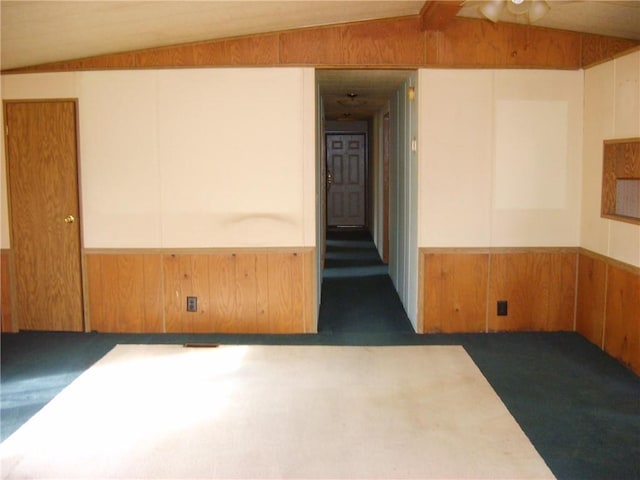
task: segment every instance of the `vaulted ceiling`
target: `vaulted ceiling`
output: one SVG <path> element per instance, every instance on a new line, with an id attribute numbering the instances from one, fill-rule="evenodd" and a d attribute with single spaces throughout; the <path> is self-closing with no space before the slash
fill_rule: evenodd
<path id="1" fill-rule="evenodd" d="M 283 1 L 255 0 L 126 0 L 122 1 L 42 0 L 2 0 L 0 4 L 1 22 L 1 66 L 3 70 L 57 61 L 167 45 L 306 27 L 412 15 L 418 15 L 425 4 L 425 0 L 287 0 Z M 640 40 L 640 1 L 614 1 L 550 0 L 551 10 L 536 25 Z M 479 7 L 486 2 L 468 1 L 462 3 L 457 16 L 480 18 Z M 510 16 L 505 9 L 501 21 L 526 22 L 525 18 Z"/>

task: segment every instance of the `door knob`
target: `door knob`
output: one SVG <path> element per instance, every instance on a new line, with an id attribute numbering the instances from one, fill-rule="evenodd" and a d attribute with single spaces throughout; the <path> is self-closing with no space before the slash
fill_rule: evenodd
<path id="1" fill-rule="evenodd" d="M 327 182 L 330 186 L 333 182 L 333 176 L 330 170 L 327 175 Z"/>
<path id="2" fill-rule="evenodd" d="M 74 223 L 75 219 L 76 218 L 72 215 L 69 215 L 65 217 L 64 221 L 68 224 Z"/>

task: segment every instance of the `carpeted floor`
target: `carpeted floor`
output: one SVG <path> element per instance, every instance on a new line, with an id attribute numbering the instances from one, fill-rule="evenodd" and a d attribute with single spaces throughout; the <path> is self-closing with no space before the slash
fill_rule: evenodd
<path id="1" fill-rule="evenodd" d="M 554 478 L 550 470 L 462 347 L 450 346 L 333 347 L 329 346 L 220 346 L 216 348 L 185 348 L 174 345 L 119 345 L 83 374 L 0 446 L 3 478 L 181 478 L 282 478 L 473 479 Z"/>
<path id="2" fill-rule="evenodd" d="M 327 236 L 327 246 L 322 288 L 322 301 L 319 314 L 318 328 L 320 333 L 354 333 L 363 332 L 383 334 L 410 333 L 414 331 L 388 274 L 388 267 L 383 264 L 376 248 L 368 232 L 360 231 L 328 231 Z"/>
<path id="3" fill-rule="evenodd" d="M 576 333 L 523 333 L 444 335 L 418 335 L 393 328 L 369 329 L 371 320 L 358 330 L 338 321 L 330 315 L 320 319 L 325 324 L 318 335 L 132 335 L 23 332 L 16 334 L 3 334 L 1 338 L 0 433 L 4 440 L 73 380 L 118 344 L 181 344 L 187 342 L 206 342 L 243 345 L 461 345 L 471 357 L 558 479 L 629 480 L 640 479 L 640 378 Z M 320 315 L 327 315 L 328 310 L 322 310 Z"/>

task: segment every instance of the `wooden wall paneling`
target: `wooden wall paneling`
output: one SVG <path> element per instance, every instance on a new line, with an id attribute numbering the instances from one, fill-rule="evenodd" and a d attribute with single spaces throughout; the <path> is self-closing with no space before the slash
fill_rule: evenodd
<path id="1" fill-rule="evenodd" d="M 606 321 L 604 337 L 604 350 L 611 355 L 632 369 L 635 373 L 640 374 L 640 275 L 608 264 L 607 274 L 606 305 L 605 309 Z"/>
<path id="2" fill-rule="evenodd" d="M 611 59 L 638 46 L 638 42 L 633 40 L 583 33 L 581 37 L 581 66 L 585 68 Z"/>
<path id="3" fill-rule="evenodd" d="M 226 55 L 229 65 L 277 65 L 279 62 L 279 42 L 277 34 L 267 34 L 240 38 L 226 41 L 225 44 Z"/>
<path id="4" fill-rule="evenodd" d="M 136 68 L 138 66 L 136 62 L 136 54 L 131 52 L 126 52 L 124 53 L 93 57 L 79 60 L 82 68 L 82 69 L 91 70 L 95 70 L 107 68 L 128 69 Z"/>
<path id="5" fill-rule="evenodd" d="M 14 330 L 12 314 L 11 288 L 10 261 L 10 253 L 3 250 L 0 255 L 0 308 L 1 324 L 0 332 L 13 332 Z"/>
<path id="6" fill-rule="evenodd" d="M 126 254 L 88 254 L 86 258 L 90 318 L 92 330 L 103 332 L 142 333 L 163 332 L 162 301 L 160 259 L 160 255 Z"/>
<path id="7" fill-rule="evenodd" d="M 193 45 L 192 49 L 193 53 L 194 64 L 198 66 L 207 66 L 224 65 L 228 63 L 225 47 L 225 40 L 220 40 L 218 41 L 204 42 Z"/>
<path id="8" fill-rule="evenodd" d="M 256 254 L 256 333 L 270 333 L 270 322 L 269 283 L 269 254 Z"/>
<path id="9" fill-rule="evenodd" d="M 303 278 L 302 282 L 303 294 L 302 305 L 303 303 L 303 318 L 304 324 L 303 333 L 317 333 L 317 313 L 316 309 L 317 301 L 316 264 L 314 252 L 312 249 L 301 254 L 303 265 Z"/>
<path id="10" fill-rule="evenodd" d="M 279 35 L 279 47 L 280 63 L 284 65 L 290 64 L 297 65 L 340 65 L 345 63 L 342 45 L 342 29 L 338 27 L 326 27 L 284 32 Z"/>
<path id="11" fill-rule="evenodd" d="M 575 302 L 575 284 L 577 263 L 575 253 L 523 252 L 525 253 L 496 253 L 491 256 L 491 270 L 489 304 L 489 331 L 544 331 L 573 330 L 573 325 Z M 497 316 L 497 304 L 499 300 L 508 300 L 508 316 Z"/>
<path id="12" fill-rule="evenodd" d="M 161 254 L 147 254 L 142 255 L 143 263 L 143 283 L 142 290 L 144 310 L 141 327 L 143 332 L 157 333 L 161 333 L 165 332 L 164 317 L 164 298 L 162 286 L 163 281 L 162 258 Z"/>
<path id="13" fill-rule="evenodd" d="M 462 5 L 460 2 L 445 1 L 439 0 L 426 0 L 420 12 L 421 24 L 422 30 L 441 30 L 457 15 Z"/>
<path id="14" fill-rule="evenodd" d="M 417 66 L 424 64 L 425 56 L 425 36 L 421 29 L 419 16 L 400 19 L 390 20 L 382 20 L 342 26 L 342 39 L 345 64 L 354 65 Z"/>
<path id="15" fill-rule="evenodd" d="M 442 66 L 528 67 L 572 69 L 580 68 L 580 34 L 576 33 L 505 23 L 493 24 L 489 22 L 470 19 L 454 18 L 439 37 L 438 64 Z"/>
<path id="16" fill-rule="evenodd" d="M 558 30 L 542 29 L 536 27 L 505 24 L 505 49 L 502 53 L 507 56 L 502 59 L 502 65 L 518 67 L 533 67 L 544 66 L 544 68 L 573 69 L 579 69 L 581 65 L 580 55 L 581 41 L 580 35 L 572 32 Z"/>
<path id="17" fill-rule="evenodd" d="M 426 253 L 424 257 L 423 310 L 424 314 L 423 327 L 425 333 L 484 332 L 486 327 L 487 297 L 487 289 L 489 258 L 489 254 L 472 254 Z"/>
<path id="18" fill-rule="evenodd" d="M 209 298 L 210 292 L 209 265 L 208 256 L 200 254 L 191 254 L 187 255 L 179 255 L 180 264 L 182 296 L 182 305 L 181 324 L 182 332 L 189 333 L 208 333 L 214 331 L 214 327 L 210 313 L 210 302 Z M 197 312 L 187 312 L 186 307 L 186 296 L 197 296 Z"/>
<path id="19" fill-rule="evenodd" d="M 165 328 L 167 333 L 180 333 L 183 331 L 182 318 L 182 313 L 186 308 L 182 282 L 182 275 L 180 256 L 175 254 L 168 254 L 163 256 L 164 303 L 165 313 Z"/>
<path id="20" fill-rule="evenodd" d="M 302 264 L 300 255 L 296 253 L 273 253 L 268 256 L 268 281 L 269 319 L 270 331 L 274 333 L 294 333 L 302 331 L 303 320 L 302 293 Z"/>
<path id="21" fill-rule="evenodd" d="M 488 22 L 476 22 L 456 18 L 451 21 L 446 28 L 438 37 L 438 43 L 437 64 L 441 66 L 471 66 L 480 64 L 489 67 L 497 67 L 500 63 L 500 58 L 506 58 L 504 44 L 504 24 L 495 24 Z"/>
<path id="22" fill-rule="evenodd" d="M 102 296 L 102 270 L 101 265 L 102 255 L 93 254 L 91 255 L 85 255 L 86 280 L 87 290 L 84 294 L 88 296 L 89 312 L 89 316 L 88 323 L 92 330 L 98 331 L 98 327 L 102 327 L 106 324 L 105 313 L 105 309 L 106 303 Z"/>
<path id="23" fill-rule="evenodd" d="M 536 291 L 540 285 L 533 285 L 534 276 L 533 271 L 535 267 L 531 254 L 520 253 L 522 254 L 491 254 L 491 274 L 490 283 L 488 331 L 524 331 L 533 329 L 533 319 L 540 316 L 539 311 L 541 310 L 539 304 L 542 300 Z M 497 303 L 501 300 L 506 300 L 508 304 L 508 316 L 497 316 Z M 545 305 L 542 310 L 547 310 Z"/>
<path id="24" fill-rule="evenodd" d="M 213 331 L 217 332 L 230 333 L 237 332 L 236 328 L 236 291 L 237 287 L 236 282 L 236 254 L 213 254 L 209 256 L 209 297 Z"/>
<path id="25" fill-rule="evenodd" d="M 576 331 L 593 343 L 603 349 L 603 335 L 605 308 L 606 282 L 606 271 L 607 267 L 605 262 L 587 255 L 579 254 L 578 294 L 576 312 Z"/>
<path id="26" fill-rule="evenodd" d="M 235 304 L 236 304 L 233 328 L 233 331 L 252 333 L 258 332 L 258 279 L 257 270 L 258 268 L 257 255 L 253 254 L 235 255 L 235 273 L 234 277 L 235 291 Z"/>
<path id="27" fill-rule="evenodd" d="M 139 68 L 160 67 L 184 67 L 196 65 L 193 47 L 193 45 L 181 45 L 163 48 L 159 48 L 151 49 L 136 53 L 135 58 L 135 63 Z"/>
<path id="28" fill-rule="evenodd" d="M 113 291 L 115 296 L 113 305 L 119 307 L 114 309 L 119 314 L 113 320 L 116 324 L 118 330 L 125 332 L 141 332 L 144 315 L 144 275 L 143 260 L 140 255 L 117 255 L 112 257 L 114 261 L 113 263 L 115 268 L 113 282 L 111 285 L 117 286 Z M 116 331 L 114 328 L 109 331 Z"/>
<path id="29" fill-rule="evenodd" d="M 546 324 L 544 328 L 545 331 L 573 331 L 574 327 L 577 286 L 576 283 L 578 264 L 578 257 L 576 252 L 569 253 L 553 253 L 545 254 L 546 268 L 546 274 L 549 282 L 548 301 L 548 311 Z"/>

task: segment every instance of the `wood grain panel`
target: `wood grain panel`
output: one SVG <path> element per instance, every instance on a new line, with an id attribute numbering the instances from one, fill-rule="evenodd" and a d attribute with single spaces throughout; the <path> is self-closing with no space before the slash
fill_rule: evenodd
<path id="1" fill-rule="evenodd" d="M 487 290 L 489 259 L 489 254 L 425 254 L 424 258 L 423 289 L 424 333 L 433 333 L 484 332 L 486 328 L 487 302 Z"/>
<path id="2" fill-rule="evenodd" d="M 10 332 L 14 331 L 12 314 L 11 293 L 10 270 L 10 264 L 9 252 L 3 250 L 0 255 L 0 317 L 1 332 Z"/>
<path id="3" fill-rule="evenodd" d="M 283 254 L 269 254 L 268 263 L 268 287 L 269 309 L 269 320 L 270 330 L 274 333 L 291 333 L 300 332 L 303 324 L 302 288 L 301 284 L 303 279 L 301 258 L 296 254 Z"/>
<path id="4" fill-rule="evenodd" d="M 375 21 L 349 25 L 342 27 L 342 40 L 345 64 L 352 65 L 362 65 L 415 66 L 424 64 L 425 54 L 425 47 L 424 34 L 421 30 L 419 17 L 402 19 Z"/>
<path id="5" fill-rule="evenodd" d="M 580 253 L 579 260 L 578 287 L 578 293 L 576 309 L 576 331 L 600 348 L 603 346 L 603 332 L 605 317 L 606 265 L 603 261 Z"/>
<path id="6" fill-rule="evenodd" d="M 164 255 L 163 264 L 165 291 L 165 319 L 167 332 L 186 333 L 205 333 L 214 331 L 214 324 L 210 310 L 210 296 L 209 259 L 207 255 L 186 254 L 182 255 Z M 186 296 L 197 296 L 197 312 L 186 312 Z"/>
<path id="7" fill-rule="evenodd" d="M 544 68 L 577 69 L 581 67 L 580 58 L 581 38 L 579 34 L 572 32 L 556 30 L 542 29 L 535 27 L 521 27 L 505 23 L 506 49 L 502 54 L 506 56 L 501 59 L 501 65 L 519 67 L 533 67 L 544 66 Z"/>
<path id="8" fill-rule="evenodd" d="M 165 255 L 164 264 L 167 331 L 178 332 L 265 333 L 302 333 L 316 328 L 316 317 L 314 312 L 315 298 L 313 294 L 315 287 L 313 264 L 313 251 L 293 252 L 232 252 Z M 188 295 L 198 296 L 198 313 L 186 313 L 186 299 Z"/>
<path id="9" fill-rule="evenodd" d="M 625 52 L 637 47 L 638 43 L 637 41 L 612 37 L 590 34 L 582 34 L 581 64 L 583 68 L 586 68 L 602 62 L 607 61 Z"/>
<path id="10" fill-rule="evenodd" d="M 342 44 L 342 30 L 338 27 L 329 27 L 327 28 L 307 29 L 298 31 L 284 32 L 279 36 L 280 63 L 284 65 L 288 64 L 299 65 L 340 65 L 344 63 L 344 58 Z"/>
<path id="11" fill-rule="evenodd" d="M 444 66 L 531 67 L 574 69 L 580 68 L 580 34 L 576 33 L 505 23 L 496 24 L 469 19 L 454 18 L 439 37 L 438 64 Z"/>
<path id="12" fill-rule="evenodd" d="M 573 330 L 576 270 L 577 266 L 576 255 L 572 253 L 552 253 L 533 252 L 533 253 L 491 254 L 489 301 L 489 314 L 488 327 L 489 331 L 544 331 Z M 496 305 L 499 300 L 508 300 L 508 316 L 498 316 Z"/>
<path id="13" fill-rule="evenodd" d="M 161 274 L 161 266 L 160 255 L 116 255 L 98 254 L 86 256 L 87 275 L 89 288 L 89 307 L 92 330 L 103 332 L 135 333 L 140 332 L 163 332 Z"/>
<path id="14" fill-rule="evenodd" d="M 228 63 L 225 46 L 225 41 L 214 41 L 212 42 L 206 42 L 193 45 L 193 52 L 194 64 L 198 66 L 207 66 L 224 65 Z"/>
<path id="15" fill-rule="evenodd" d="M 195 66 L 195 61 L 193 47 L 192 45 L 183 45 L 164 48 L 146 50 L 135 55 L 135 63 L 139 68 L 158 67 L 178 67 Z"/>
<path id="16" fill-rule="evenodd" d="M 606 309 L 606 321 L 604 339 L 604 350 L 611 355 L 632 369 L 636 373 L 640 374 L 640 275 L 609 265 L 607 271 Z"/>
<path id="17" fill-rule="evenodd" d="M 260 35 L 241 38 L 225 41 L 226 58 L 229 65 L 277 65 L 279 62 L 279 46 L 278 35 L 274 34 Z"/>
<path id="18" fill-rule="evenodd" d="M 217 332 L 230 333 L 251 333 L 246 329 L 248 321 L 244 322 L 245 329 L 240 328 L 236 325 L 238 316 L 237 311 L 237 303 L 236 264 L 237 254 L 222 254 L 220 255 L 211 255 L 209 259 L 210 277 L 210 302 L 212 311 L 213 327 Z"/>
<path id="19" fill-rule="evenodd" d="M 420 13 L 421 23 L 422 30 L 440 30 L 447 26 L 450 21 L 456 16 L 460 9 L 462 4 L 458 2 L 435 0 L 427 0 L 423 6 Z"/>
<path id="20" fill-rule="evenodd" d="M 7 167 L 13 260 L 15 268 L 16 301 L 13 311 L 20 329 L 82 331 L 84 327 L 80 251 L 80 237 L 76 121 L 76 102 L 68 100 L 52 101 L 7 101 L 5 105 Z"/>

